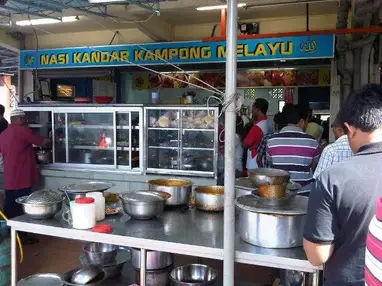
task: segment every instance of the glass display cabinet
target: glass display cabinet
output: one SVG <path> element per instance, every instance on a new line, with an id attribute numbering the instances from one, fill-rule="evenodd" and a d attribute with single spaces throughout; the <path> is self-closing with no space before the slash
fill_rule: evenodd
<path id="1" fill-rule="evenodd" d="M 58 166 L 66 167 L 93 168 L 97 169 L 101 166 L 111 169 L 117 169 L 130 170 L 139 172 L 143 172 L 143 111 L 142 107 L 133 106 L 101 107 L 89 105 L 79 106 L 65 106 L 51 107 L 35 105 L 30 105 L 26 106 L 20 106 L 26 113 L 30 127 L 41 135 L 46 137 L 51 136 L 52 140 L 52 164 Z"/>
<path id="2" fill-rule="evenodd" d="M 208 108 L 204 106 L 183 106 L 181 107 L 145 107 L 145 138 L 146 144 L 145 161 L 147 173 L 216 177 L 217 173 L 218 137 L 218 107 L 212 107 Z"/>

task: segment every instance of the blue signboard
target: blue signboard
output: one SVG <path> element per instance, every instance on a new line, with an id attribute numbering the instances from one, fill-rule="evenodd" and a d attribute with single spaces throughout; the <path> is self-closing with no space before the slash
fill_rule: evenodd
<path id="1" fill-rule="evenodd" d="M 62 68 L 97 67 L 140 65 L 154 65 L 170 63 L 175 64 L 208 63 L 213 63 L 224 62 L 226 57 L 226 42 L 205 42 L 198 41 L 194 42 L 179 42 L 125 45 L 69 48 L 33 51 L 29 50 L 21 51 L 20 56 L 20 69 L 32 69 L 39 68 L 43 69 Z M 332 58 L 334 54 L 334 35 L 316 35 L 314 36 L 307 36 L 274 38 L 239 40 L 237 47 L 238 62 L 249 61 L 259 61 L 301 59 Z"/>

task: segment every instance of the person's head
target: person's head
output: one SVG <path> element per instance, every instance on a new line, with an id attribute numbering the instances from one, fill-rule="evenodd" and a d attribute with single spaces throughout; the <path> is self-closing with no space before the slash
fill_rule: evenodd
<path id="1" fill-rule="evenodd" d="M 0 118 L 3 118 L 4 116 L 5 111 L 5 107 L 4 106 L 0 104 Z"/>
<path id="2" fill-rule="evenodd" d="M 340 111 L 339 117 L 340 123 L 344 128 L 344 130 L 348 137 L 350 147 L 354 153 L 358 152 L 361 146 L 376 142 L 382 142 L 382 85 L 368 84 L 358 90 L 352 92 L 346 100 Z"/>
<path id="3" fill-rule="evenodd" d="M 304 130 L 305 130 L 308 123 L 308 109 L 305 107 L 301 105 L 294 105 L 293 108 L 289 107 L 284 109 L 283 111 L 284 111 L 283 115 L 285 120 L 285 123 L 290 126 L 297 126 Z"/>
<path id="4" fill-rule="evenodd" d="M 262 98 L 257 98 L 253 104 L 252 109 L 252 118 L 256 120 L 260 119 L 261 117 L 265 116 L 268 110 L 269 104 L 267 100 Z"/>
<path id="5" fill-rule="evenodd" d="M 338 113 L 335 119 L 331 125 L 331 126 L 335 139 L 337 139 L 345 134 L 344 131 L 342 124 L 340 122 L 339 115 Z"/>
<path id="6" fill-rule="evenodd" d="M 273 121 L 274 121 L 274 130 L 277 131 L 283 128 L 285 124 L 284 121 L 285 121 L 283 116 L 282 113 L 279 113 L 275 114 Z"/>
<path id="7" fill-rule="evenodd" d="M 20 109 L 16 109 L 12 111 L 10 117 L 12 125 L 13 124 L 15 124 L 26 125 L 27 123 L 26 115 L 24 111 Z"/>

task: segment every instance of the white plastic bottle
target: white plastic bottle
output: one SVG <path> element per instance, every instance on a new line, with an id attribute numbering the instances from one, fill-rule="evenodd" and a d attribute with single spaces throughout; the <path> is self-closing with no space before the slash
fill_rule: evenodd
<path id="1" fill-rule="evenodd" d="M 101 221 L 105 219 L 105 199 L 103 195 L 103 193 L 99 192 L 89 192 L 91 193 L 87 193 L 86 196 L 87 197 L 93 198 L 95 200 L 96 210 L 96 221 Z"/>
<path id="2" fill-rule="evenodd" d="M 80 229 L 89 229 L 95 226 L 96 222 L 96 208 L 94 199 L 89 197 L 82 197 L 77 199 L 70 204 L 70 208 L 72 219 L 72 224 L 73 228 Z"/>

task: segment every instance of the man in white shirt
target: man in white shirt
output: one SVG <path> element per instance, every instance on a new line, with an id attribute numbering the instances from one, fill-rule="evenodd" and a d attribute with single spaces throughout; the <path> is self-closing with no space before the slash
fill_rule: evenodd
<path id="1" fill-rule="evenodd" d="M 348 139 L 346 135 L 342 126 L 338 122 L 338 116 L 337 116 L 331 127 L 332 127 L 333 133 L 336 140 L 335 142 L 327 146 L 323 151 L 313 177 L 315 179 L 326 169 L 335 164 L 352 156 L 353 153 L 349 145 Z"/>

